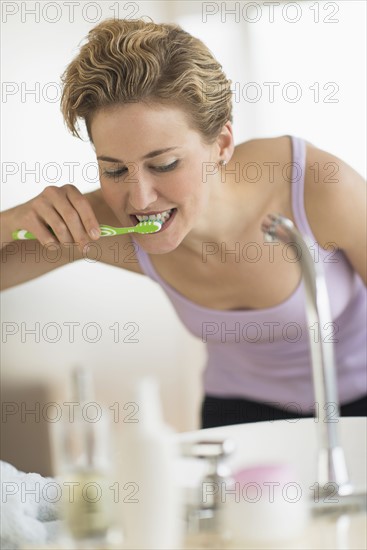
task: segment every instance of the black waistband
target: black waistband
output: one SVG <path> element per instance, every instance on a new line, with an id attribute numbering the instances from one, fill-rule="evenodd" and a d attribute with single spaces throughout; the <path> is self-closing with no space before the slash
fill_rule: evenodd
<path id="1" fill-rule="evenodd" d="M 301 414 L 298 409 L 290 407 L 283 409 L 266 404 L 245 399 L 237 398 L 223 398 L 206 395 L 202 403 L 201 418 L 202 428 L 209 428 L 235 424 L 277 420 L 282 420 L 300 418 L 308 418 L 315 415 L 309 413 Z M 340 406 L 340 416 L 367 416 L 367 395 L 357 400 Z"/>

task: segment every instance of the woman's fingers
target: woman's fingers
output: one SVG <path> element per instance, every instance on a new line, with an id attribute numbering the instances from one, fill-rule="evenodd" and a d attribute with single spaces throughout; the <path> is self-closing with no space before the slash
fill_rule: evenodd
<path id="1" fill-rule="evenodd" d="M 60 187 L 51 186 L 46 188 L 41 194 L 24 205 L 27 209 L 24 217 L 24 228 L 32 232 L 43 245 L 47 245 L 53 243 L 60 243 L 64 245 L 74 243 L 83 251 L 85 246 L 93 239 L 95 240 L 100 236 L 99 225 L 92 208 L 85 196 L 83 196 L 77 188 L 71 185 L 67 185 Z"/>
<path id="2" fill-rule="evenodd" d="M 71 185 L 65 186 L 67 196 L 72 206 L 77 213 L 78 211 L 79 218 L 82 224 L 83 231 L 85 232 L 88 237 L 94 240 L 100 238 L 100 230 L 98 221 L 96 217 L 90 204 L 84 195 L 81 194 L 79 190 L 75 187 Z"/>

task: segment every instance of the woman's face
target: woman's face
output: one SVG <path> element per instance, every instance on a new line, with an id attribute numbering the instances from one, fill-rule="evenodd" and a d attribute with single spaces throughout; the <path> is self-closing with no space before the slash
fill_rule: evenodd
<path id="1" fill-rule="evenodd" d="M 140 216 L 159 215 L 164 222 L 159 232 L 143 236 L 135 233 L 136 241 L 149 253 L 166 253 L 174 250 L 191 230 L 198 226 L 200 219 L 208 210 L 211 191 L 214 176 L 206 175 L 211 172 L 220 174 L 216 168 L 221 152 L 217 142 L 211 145 L 204 144 L 199 133 L 190 128 L 185 112 L 178 108 L 159 105 L 149 106 L 139 103 L 98 110 L 92 120 L 90 129 L 99 165 L 101 187 L 104 198 L 123 227 L 137 224 Z"/>

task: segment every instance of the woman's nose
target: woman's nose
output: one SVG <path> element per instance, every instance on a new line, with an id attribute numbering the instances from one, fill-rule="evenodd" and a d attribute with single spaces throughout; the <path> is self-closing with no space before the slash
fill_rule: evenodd
<path id="1" fill-rule="evenodd" d="M 147 210 L 150 205 L 157 201 L 158 194 L 154 185 L 153 179 L 146 175 L 139 173 L 131 177 L 131 181 L 129 183 L 129 201 L 134 210 L 138 211 L 142 211 Z"/>

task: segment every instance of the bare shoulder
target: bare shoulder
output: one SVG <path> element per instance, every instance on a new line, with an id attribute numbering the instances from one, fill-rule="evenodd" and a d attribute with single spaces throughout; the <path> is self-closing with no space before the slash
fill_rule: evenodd
<path id="1" fill-rule="evenodd" d="M 280 136 L 280 137 L 252 139 L 237 146 L 229 167 L 230 172 L 236 174 L 236 181 L 244 184 L 243 189 L 247 189 L 251 193 L 255 193 L 253 204 L 258 216 L 263 216 L 265 211 L 269 208 L 282 212 L 289 217 L 293 217 L 290 206 L 291 189 L 290 180 L 292 169 L 292 145 L 290 136 Z"/>
<path id="2" fill-rule="evenodd" d="M 320 149 L 306 141 L 305 192 L 304 198 L 307 217 L 313 232 L 319 244 L 324 247 L 330 243 L 343 251 L 353 267 L 365 282 L 367 279 L 366 269 L 367 263 L 366 253 L 367 241 L 366 183 L 359 173 L 344 161 L 331 153 Z M 269 198 L 290 207 L 290 192 L 288 167 L 292 161 L 292 145 L 290 136 L 279 136 L 281 137 L 255 139 L 239 144 L 236 148 L 232 162 L 239 162 L 243 168 L 251 165 L 246 163 L 256 163 L 263 173 L 258 185 L 265 198 Z M 267 185 L 269 181 L 282 185 Z M 242 175 L 247 172 L 242 169 Z"/>
<path id="3" fill-rule="evenodd" d="M 137 256 L 137 244 L 131 239 L 130 235 L 119 235 L 114 237 L 102 238 L 95 242 L 94 246 L 101 262 L 140 274 L 144 274 L 140 266 Z M 101 190 L 98 190 L 88 193 L 85 196 L 91 205 L 96 216 L 100 224 L 105 224 L 114 227 L 119 227 L 120 223 L 104 199 Z"/>
<path id="4" fill-rule="evenodd" d="M 247 141 L 237 145 L 235 149 L 234 160 L 242 163 L 251 162 L 256 162 L 261 165 L 265 162 L 272 163 L 276 166 L 284 165 L 285 162 L 291 162 L 292 152 L 291 140 L 289 136 L 277 136 L 279 137 L 265 138 L 258 138 Z"/>
<path id="5" fill-rule="evenodd" d="M 344 252 L 357 272 L 366 280 L 366 232 L 366 183 L 360 174 L 344 161 L 329 152 L 319 149 L 310 143 L 307 143 L 307 148 L 305 174 L 305 207 L 308 219 L 317 240 L 323 246 L 327 243 L 333 243 Z"/>

